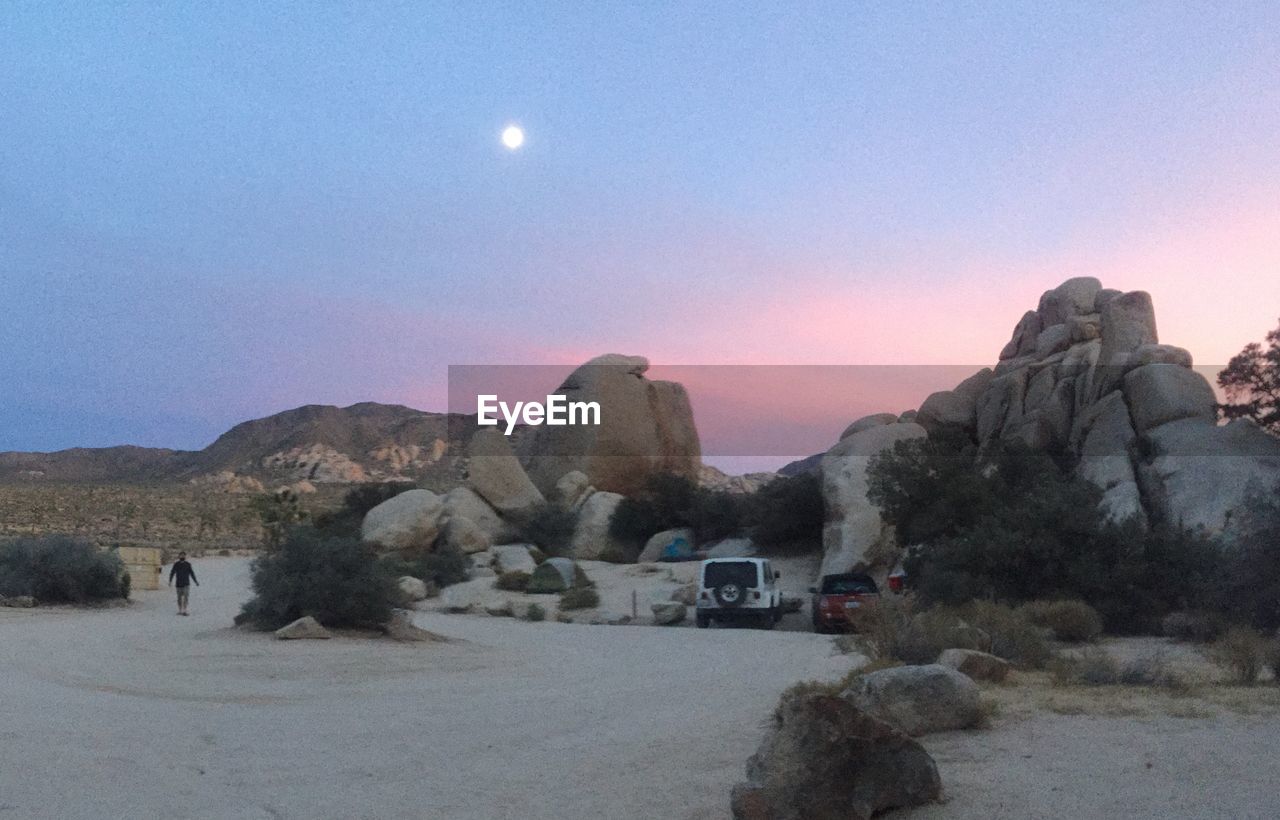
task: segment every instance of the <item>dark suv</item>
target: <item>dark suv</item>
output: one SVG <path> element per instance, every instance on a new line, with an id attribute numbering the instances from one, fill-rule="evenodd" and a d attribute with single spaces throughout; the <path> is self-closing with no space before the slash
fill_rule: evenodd
<path id="1" fill-rule="evenodd" d="M 877 584 L 870 576 L 863 573 L 843 573 L 823 576 L 819 587 L 810 587 L 809 591 L 813 593 L 812 606 L 812 619 L 815 632 L 823 633 L 849 630 L 852 624 L 850 615 L 863 607 L 874 605 L 880 596 Z"/>

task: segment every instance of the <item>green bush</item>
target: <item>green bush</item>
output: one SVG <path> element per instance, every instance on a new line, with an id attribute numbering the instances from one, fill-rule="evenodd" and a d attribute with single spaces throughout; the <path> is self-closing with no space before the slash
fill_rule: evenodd
<path id="1" fill-rule="evenodd" d="M 503 572 L 498 575 L 494 582 L 494 588 L 506 591 L 518 591 L 522 592 L 527 590 L 530 580 L 531 574 L 525 571 L 517 570 Z"/>
<path id="2" fill-rule="evenodd" d="M 769 553 L 806 553 L 821 550 L 824 515 L 824 505 L 819 478 L 815 473 L 775 478 L 746 499 L 746 518 L 751 528 L 753 542 Z"/>
<path id="3" fill-rule="evenodd" d="M 538 508 L 523 525 L 522 531 L 526 539 L 534 544 L 549 556 L 561 556 L 568 553 L 578 517 L 573 512 L 555 504 L 547 504 Z"/>
<path id="4" fill-rule="evenodd" d="M 561 611 L 568 610 L 593 608 L 599 606 L 600 600 L 599 595 L 594 588 L 585 586 L 578 586 L 565 591 L 561 594 L 559 607 Z"/>
<path id="5" fill-rule="evenodd" d="M 1110 523 L 1099 510 L 1100 490 L 1074 475 L 1051 456 L 1015 443 L 1002 443 L 979 456 L 975 447 L 931 440 L 898 442 L 893 449 L 871 459 L 868 497 L 878 503 L 905 543 L 915 543 L 905 562 L 910 582 L 926 604 L 960 604 L 973 600 L 991 600 L 1015 604 L 1038 599 L 1069 598 L 1081 600 L 1098 610 L 1108 631 L 1119 633 L 1156 632 L 1165 613 L 1206 603 L 1220 554 L 1216 542 L 1202 536 L 1160 525 L 1148 529 L 1136 521 Z"/>
<path id="6" fill-rule="evenodd" d="M 1181 689 L 1187 685 L 1185 680 L 1169 668 L 1161 655 L 1152 655 L 1121 663 L 1105 651 L 1095 647 L 1089 647 L 1076 656 L 1060 656 L 1053 659 L 1048 666 L 1054 683 L 1061 685 L 1074 684 L 1089 686 L 1109 686 L 1114 685 L 1154 687 L 1172 689 Z"/>
<path id="7" fill-rule="evenodd" d="M 1255 683 L 1268 660 L 1272 644 L 1260 633 L 1250 627 L 1231 627 L 1213 645 L 1210 653 L 1215 662 L 1227 670 L 1233 682 L 1246 685 Z"/>
<path id="8" fill-rule="evenodd" d="M 618 505 L 610 521 L 610 533 L 614 539 L 635 546 L 637 552 L 651 536 L 663 530 L 688 527 L 693 530 L 696 542 L 703 543 L 734 535 L 742 529 L 742 511 L 739 499 L 730 493 L 702 488 L 689 478 L 676 474 L 662 473 L 650 477 L 644 489 L 638 494 L 623 499 Z"/>
<path id="9" fill-rule="evenodd" d="M 968 624 L 981 630 L 991 638 L 991 654 L 1028 668 L 1042 669 L 1054 654 L 1042 631 L 1021 614 L 1007 606 L 985 601 L 974 601 L 956 610 L 958 615 Z"/>
<path id="10" fill-rule="evenodd" d="M 526 613 L 526 620 L 533 622 L 539 622 L 545 620 L 546 616 L 546 610 L 540 604 L 531 604 Z"/>
<path id="11" fill-rule="evenodd" d="M 435 584 L 439 589 L 468 580 L 472 560 L 456 546 L 440 543 L 435 550 L 405 558 L 386 558 L 394 575 L 410 575 Z"/>
<path id="12" fill-rule="evenodd" d="M 358 485 L 345 494 L 342 504 L 338 509 L 317 514 L 313 519 L 313 524 L 316 529 L 330 536 L 359 537 L 362 523 L 365 516 L 370 510 L 382 503 L 404 492 L 417 488 L 415 484 L 407 482 L 380 482 Z"/>
<path id="13" fill-rule="evenodd" d="M 1267 493 L 1253 492 L 1240 512 L 1239 533 L 1224 553 L 1224 576 L 1219 586 L 1218 609 L 1227 614 L 1230 619 L 1271 633 L 1280 628 L 1280 485 Z"/>
<path id="14" fill-rule="evenodd" d="M 327 627 L 374 628 L 386 622 L 399 595 L 394 568 L 389 562 L 380 560 L 356 538 L 328 537 L 310 528 L 293 529 L 276 550 L 263 554 L 252 563 L 251 578 L 254 597 L 244 605 L 240 620 L 262 629 L 276 629 L 308 614 Z"/>
<path id="15" fill-rule="evenodd" d="M 24 537 L 0 545 L 0 596 L 31 596 L 41 603 L 64 603 L 79 604 L 129 597 L 130 581 L 116 552 L 101 552 L 89 543 L 63 536 L 30 537 Z"/>
<path id="16" fill-rule="evenodd" d="M 1095 609 L 1080 601 L 1059 600 L 1057 601 L 1032 601 L 1019 608 L 1029 621 L 1037 626 L 1050 629 L 1057 640 L 1070 643 L 1091 642 L 1095 640 L 1102 634 L 1103 628 L 1102 618 Z"/>
<path id="17" fill-rule="evenodd" d="M 854 629 L 876 647 L 877 658 L 896 659 L 909 664 L 932 664 L 943 650 L 951 648 L 971 649 L 989 652 L 1024 667 L 1042 668 L 1054 654 L 1042 633 L 1021 614 L 1007 607 L 985 602 L 974 602 L 963 607 L 938 607 L 914 612 L 911 604 L 900 599 L 885 598 L 875 606 L 862 608 L 854 618 Z"/>

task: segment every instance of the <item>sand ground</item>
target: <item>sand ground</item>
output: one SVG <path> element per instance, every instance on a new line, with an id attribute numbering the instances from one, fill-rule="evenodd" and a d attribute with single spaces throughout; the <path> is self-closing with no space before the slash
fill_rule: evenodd
<path id="1" fill-rule="evenodd" d="M 837 677 L 855 660 L 832 652 L 831 639 L 800 631 L 708 630 L 518 622 L 508 618 L 417 613 L 417 624 L 456 639 L 448 644 L 405 645 L 355 638 L 289 644 L 226 627 L 247 592 L 247 560 L 203 559 L 191 618 L 173 616 L 169 590 L 144 594 L 128 609 L 0 611 L 0 818 L 727 818 L 729 787 L 739 779 L 779 693 L 796 679 Z M 1280 762 L 1273 752 L 1280 725 L 1273 689 L 1228 692 L 1207 700 L 1192 696 L 1063 692 L 1032 677 L 986 692 L 1002 706 L 991 730 L 926 737 L 943 776 L 948 802 L 893 817 L 1273 817 Z"/>

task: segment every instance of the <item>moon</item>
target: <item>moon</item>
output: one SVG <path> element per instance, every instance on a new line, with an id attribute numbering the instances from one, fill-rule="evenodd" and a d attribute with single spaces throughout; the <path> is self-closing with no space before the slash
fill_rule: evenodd
<path id="1" fill-rule="evenodd" d="M 513 124 L 506 127 L 501 134 L 501 140 L 504 146 L 509 150 L 513 151 L 517 150 L 523 145 L 525 137 L 523 129 L 518 126 Z"/>

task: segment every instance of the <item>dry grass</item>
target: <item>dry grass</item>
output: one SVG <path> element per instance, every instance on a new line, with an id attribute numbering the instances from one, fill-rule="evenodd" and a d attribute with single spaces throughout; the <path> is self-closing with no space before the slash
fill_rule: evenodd
<path id="1" fill-rule="evenodd" d="M 1228 630 L 1213 645 L 1210 652 L 1211 658 L 1228 672 L 1232 681 L 1244 685 L 1251 685 L 1256 683 L 1273 650 L 1271 642 L 1259 632 L 1246 627 L 1233 627 Z"/>
<path id="2" fill-rule="evenodd" d="M 1091 642 L 1097 640 L 1103 633 L 1103 620 L 1095 609 L 1081 601 L 1065 600 L 1055 601 L 1032 601 L 1017 609 L 1034 625 L 1051 630 L 1057 640 L 1069 643 Z"/>

